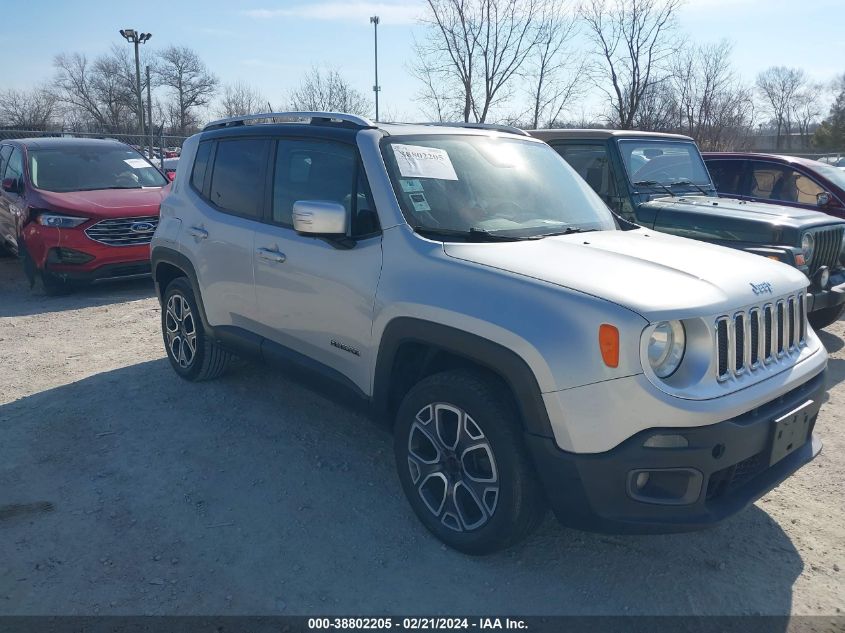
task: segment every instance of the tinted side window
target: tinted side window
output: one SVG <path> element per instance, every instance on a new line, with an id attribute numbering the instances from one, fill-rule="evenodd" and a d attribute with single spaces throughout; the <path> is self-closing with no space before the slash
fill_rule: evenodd
<path id="1" fill-rule="evenodd" d="M 269 141 L 262 139 L 219 140 L 212 173 L 209 198 L 212 203 L 222 210 L 252 218 L 260 218 L 263 210 L 264 184 L 264 176 L 268 153 Z"/>
<path id="2" fill-rule="evenodd" d="M 300 200 L 326 200 L 343 204 L 351 215 L 354 208 L 354 192 L 357 158 L 355 150 L 349 145 L 331 142 L 298 140 L 279 140 L 277 148 L 274 175 L 272 217 L 273 222 L 288 227 L 292 226 L 293 203 Z"/>
<path id="3" fill-rule="evenodd" d="M 751 195 L 758 198 L 786 202 L 805 204 L 815 204 L 817 194 L 822 192 L 823 188 L 806 176 L 788 167 L 764 162 L 753 162 L 751 185 L 752 189 Z"/>
<path id="4" fill-rule="evenodd" d="M 196 152 L 191 179 L 191 183 L 198 192 L 203 192 L 203 186 L 208 162 L 212 146 L 212 142 L 204 142 L 199 144 Z"/>
<path id="5" fill-rule="evenodd" d="M 11 153 L 12 147 L 7 145 L 0 147 L 0 178 L 2 178 L 5 170 L 5 166 L 9 156 Z"/>
<path id="6" fill-rule="evenodd" d="M 23 158 L 22 151 L 18 148 L 14 148 L 8 160 L 3 178 L 6 179 L 20 179 L 23 175 Z"/>
<path id="7" fill-rule="evenodd" d="M 718 193 L 726 193 L 740 195 L 744 195 L 741 190 L 744 161 L 738 160 L 711 160 L 706 162 L 715 186 Z"/>
<path id="8" fill-rule="evenodd" d="M 610 161 L 606 145 L 602 143 L 595 144 L 567 144 L 553 145 L 554 149 L 559 153 L 598 194 L 604 198 L 616 194 L 610 166 Z"/>

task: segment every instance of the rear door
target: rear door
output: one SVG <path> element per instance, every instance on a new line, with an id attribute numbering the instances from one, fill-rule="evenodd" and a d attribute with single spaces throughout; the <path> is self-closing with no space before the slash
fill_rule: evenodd
<path id="1" fill-rule="evenodd" d="M 181 246 L 194 264 L 207 317 L 212 326 L 232 326 L 251 330 L 256 313 L 253 266 L 254 232 L 264 212 L 265 200 L 265 180 L 270 141 L 260 137 L 234 137 L 200 143 L 191 176 L 190 195 L 194 202 L 183 218 Z"/>
<path id="2" fill-rule="evenodd" d="M 373 309 L 382 262 L 381 234 L 372 198 L 355 144 L 332 140 L 282 138 L 278 140 L 273 162 L 271 208 L 265 225 L 255 233 L 255 280 L 258 309 L 259 333 L 277 345 L 266 346 L 265 352 L 269 357 L 275 352 L 286 354 L 290 349 L 320 363 L 318 369 L 340 374 L 362 391 L 368 392 Z M 293 230 L 292 205 L 299 200 L 324 200 L 344 204 L 350 217 L 348 239 L 341 242 L 298 234 Z"/>

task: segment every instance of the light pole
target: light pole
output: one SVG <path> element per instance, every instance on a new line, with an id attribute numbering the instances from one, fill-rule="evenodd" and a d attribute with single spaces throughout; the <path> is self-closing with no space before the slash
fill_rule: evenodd
<path id="1" fill-rule="evenodd" d="M 377 123 L 379 120 L 379 96 L 380 88 L 378 80 L 378 44 L 377 29 L 380 19 L 377 15 L 370 17 L 370 21 L 374 26 L 374 50 L 375 72 L 375 83 L 373 87 L 373 90 L 375 94 L 375 119 Z"/>
<path id="2" fill-rule="evenodd" d="M 136 73 L 136 86 L 139 136 L 140 134 L 140 144 L 143 149 L 145 132 L 144 129 L 144 116 L 142 98 L 142 92 L 140 72 L 139 44 L 143 44 L 152 37 L 152 33 L 141 33 L 133 29 L 121 29 L 118 33 L 134 46 Z M 149 153 L 152 154 L 152 146 L 150 146 Z"/>

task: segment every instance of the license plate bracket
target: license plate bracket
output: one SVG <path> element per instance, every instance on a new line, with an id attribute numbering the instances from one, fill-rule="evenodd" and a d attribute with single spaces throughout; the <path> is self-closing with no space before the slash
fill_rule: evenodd
<path id="1" fill-rule="evenodd" d="M 775 464 L 805 444 L 808 438 L 810 424 L 815 407 L 813 400 L 809 400 L 797 408 L 774 420 L 772 426 L 773 434 L 769 465 Z"/>

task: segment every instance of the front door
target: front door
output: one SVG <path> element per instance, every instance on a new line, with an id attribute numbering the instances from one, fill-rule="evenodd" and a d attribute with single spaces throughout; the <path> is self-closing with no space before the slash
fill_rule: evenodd
<path id="1" fill-rule="evenodd" d="M 381 236 L 373 203 L 355 146 L 334 141 L 279 139 L 275 153 L 271 213 L 267 223 L 255 234 L 255 278 L 260 334 L 283 347 L 307 356 L 350 380 L 365 393 L 369 391 L 372 325 L 375 297 L 382 264 Z M 343 243 L 297 234 L 292 227 L 292 204 L 299 200 L 326 200 L 344 204 L 350 217 L 349 239 Z"/>

